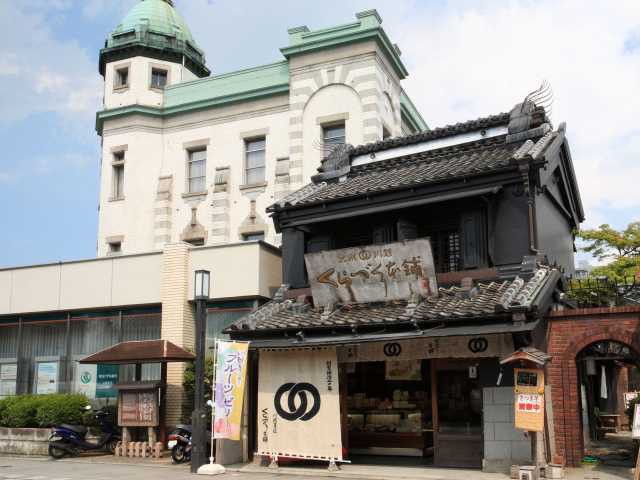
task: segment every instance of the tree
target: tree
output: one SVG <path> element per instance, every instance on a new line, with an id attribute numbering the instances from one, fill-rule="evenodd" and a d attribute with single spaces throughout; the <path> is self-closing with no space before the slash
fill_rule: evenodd
<path id="1" fill-rule="evenodd" d="M 183 403 L 182 410 L 182 421 L 187 424 L 191 424 L 191 417 L 193 406 L 193 400 L 195 392 L 195 364 L 192 362 L 185 367 L 183 378 L 183 385 L 187 401 Z M 205 386 L 204 390 L 205 394 L 205 402 L 212 399 L 212 383 L 214 367 L 212 355 L 205 358 L 205 378 L 204 380 Z M 207 408 L 208 416 L 208 422 L 210 422 L 210 414 L 211 410 Z"/>
<path id="2" fill-rule="evenodd" d="M 632 222 L 624 230 L 618 231 L 606 223 L 596 229 L 582 230 L 576 235 L 588 244 L 581 249 L 600 260 L 610 260 L 609 264 L 596 268 L 592 271 L 592 275 L 605 275 L 612 278 L 621 278 L 633 276 L 640 270 L 640 222 Z"/>

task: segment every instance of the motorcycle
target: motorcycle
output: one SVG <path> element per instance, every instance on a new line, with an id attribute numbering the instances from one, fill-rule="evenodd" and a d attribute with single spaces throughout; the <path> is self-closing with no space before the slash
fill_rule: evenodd
<path id="1" fill-rule="evenodd" d="M 109 414 L 103 411 L 99 410 L 94 413 L 94 416 L 98 421 L 103 434 L 97 442 L 88 442 L 85 437 L 88 431 L 87 427 L 80 425 L 61 424 L 53 428 L 49 440 L 48 452 L 51 457 L 55 459 L 60 459 L 67 455 L 76 456 L 80 453 L 88 451 L 104 450 L 113 454 L 118 443 L 121 439 L 121 434 L 118 428 L 111 423 L 108 419 Z M 88 406 L 83 409 L 87 411 L 91 410 L 91 406 Z"/>
<path id="2" fill-rule="evenodd" d="M 171 451 L 172 463 L 178 464 L 190 461 L 191 457 L 192 443 L 191 441 L 192 437 L 192 429 L 190 425 L 179 425 L 168 435 L 168 447 Z"/>
<path id="3" fill-rule="evenodd" d="M 172 463 L 177 464 L 191 461 L 192 445 L 192 429 L 191 425 L 177 425 L 175 429 L 168 435 L 168 447 L 171 451 Z M 211 432 L 208 425 L 207 428 L 207 449 L 211 449 Z M 213 408 L 213 402 L 208 399 L 207 404 L 208 408 Z"/>

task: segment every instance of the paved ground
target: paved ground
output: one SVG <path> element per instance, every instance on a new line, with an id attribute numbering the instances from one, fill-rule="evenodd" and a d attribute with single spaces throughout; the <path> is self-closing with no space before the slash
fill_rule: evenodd
<path id="1" fill-rule="evenodd" d="M 132 463 L 132 459 L 121 459 L 117 460 L 113 457 L 92 457 L 75 459 L 53 460 L 41 457 L 18 457 L 0 456 L 0 480 L 113 480 L 117 479 L 146 480 L 154 480 L 183 479 L 191 477 L 188 465 L 171 465 L 166 460 Z M 501 475 L 495 475 L 457 470 L 421 469 L 421 472 L 387 467 L 377 467 L 376 473 L 363 471 L 357 472 L 352 468 L 344 468 L 340 475 L 344 478 L 357 479 L 389 478 L 397 479 L 452 480 L 465 479 L 502 480 L 509 477 Z M 326 479 L 330 474 L 325 471 L 296 470 L 284 469 L 281 474 L 275 474 L 268 471 L 254 469 L 253 471 L 232 472 L 216 477 L 222 480 L 313 480 Z M 606 469 L 597 467 L 592 469 L 576 470 L 568 472 L 567 480 L 623 480 L 632 479 L 631 469 Z"/>

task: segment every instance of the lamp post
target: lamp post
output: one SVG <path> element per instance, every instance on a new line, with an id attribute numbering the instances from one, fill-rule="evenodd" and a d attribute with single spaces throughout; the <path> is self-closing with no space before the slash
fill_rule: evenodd
<path id="1" fill-rule="evenodd" d="M 196 351 L 195 368 L 195 382 L 194 409 L 192 414 L 193 442 L 191 461 L 191 473 L 197 473 L 199 467 L 207 462 L 208 453 L 206 446 L 207 437 L 206 426 L 206 414 L 204 398 L 205 391 L 204 386 L 205 374 L 204 370 L 205 362 L 206 309 L 206 303 L 209 298 L 210 278 L 210 272 L 205 270 L 196 270 L 194 281 L 194 299 L 196 304 L 195 327 L 195 347 Z"/>

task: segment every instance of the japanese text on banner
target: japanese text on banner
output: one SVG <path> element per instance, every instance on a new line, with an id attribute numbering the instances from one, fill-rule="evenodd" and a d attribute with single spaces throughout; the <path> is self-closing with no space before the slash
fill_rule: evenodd
<path id="1" fill-rule="evenodd" d="M 215 404 L 214 437 L 223 439 L 240 440 L 242 409 L 245 385 L 247 359 L 249 343 L 218 341 L 217 346 L 217 360 L 215 386 Z"/>

